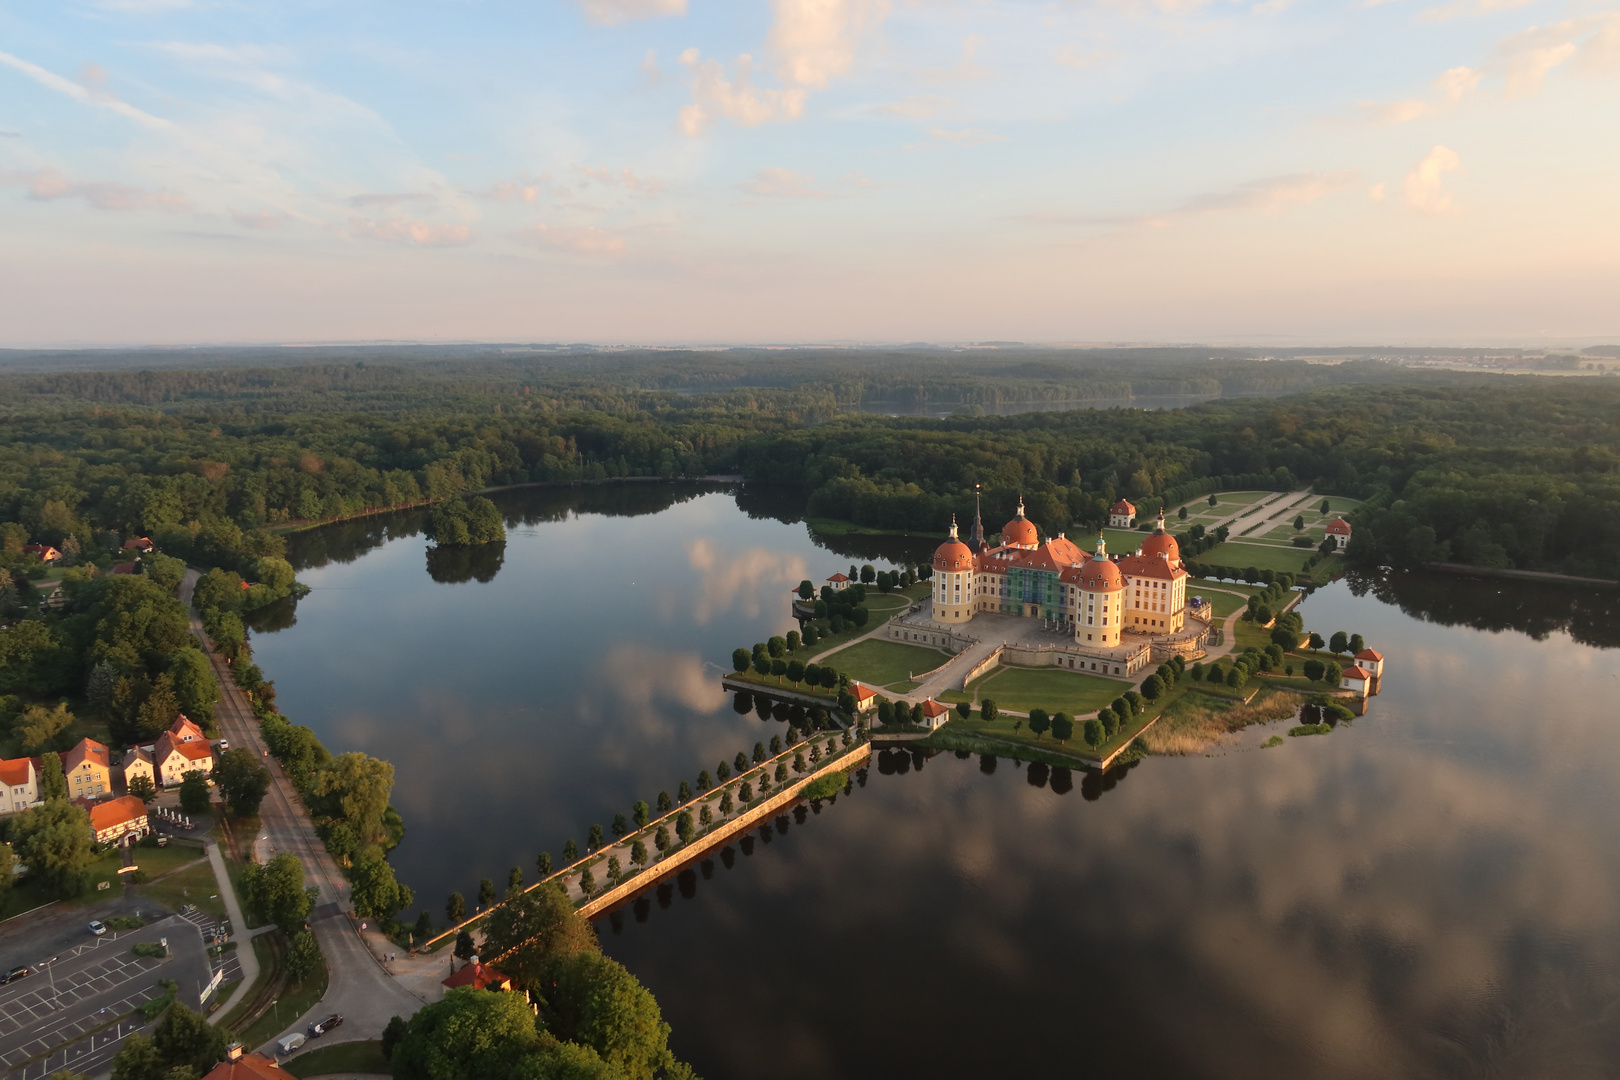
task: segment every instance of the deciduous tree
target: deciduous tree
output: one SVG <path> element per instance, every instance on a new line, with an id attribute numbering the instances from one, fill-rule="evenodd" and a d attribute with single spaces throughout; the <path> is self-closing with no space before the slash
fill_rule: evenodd
<path id="1" fill-rule="evenodd" d="M 446 914 L 447 922 L 453 926 L 465 920 L 466 916 L 466 909 L 464 897 L 458 892 L 454 892 L 449 895 L 446 904 Z"/>
<path id="2" fill-rule="evenodd" d="M 233 815 L 240 818 L 256 815 L 271 783 L 271 776 L 249 749 L 239 747 L 224 751 L 214 771 L 214 779 Z"/>
<path id="3" fill-rule="evenodd" d="M 300 860 L 288 851 L 275 855 L 264 865 L 250 864 L 243 868 L 242 879 L 244 897 L 250 906 L 268 921 L 275 923 L 288 936 L 304 925 L 312 906 L 314 889 L 306 887 L 304 869 Z"/>

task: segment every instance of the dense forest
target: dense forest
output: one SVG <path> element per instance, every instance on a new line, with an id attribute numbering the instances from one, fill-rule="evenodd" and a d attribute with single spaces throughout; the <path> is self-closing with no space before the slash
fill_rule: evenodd
<path id="1" fill-rule="evenodd" d="M 1415 373 L 1391 364 L 1192 358 L 1151 349 L 1139 359 L 1142 379 L 1215 379 L 1220 387 L 1306 384 L 1285 396 L 1224 397 L 1180 409 L 1107 408 L 931 419 L 861 413 L 839 396 L 858 359 L 847 353 L 783 358 L 780 388 L 734 385 L 760 358 L 704 353 L 683 368 L 681 354 L 619 355 L 449 363 L 57 373 L 0 377 L 8 412 L 0 430 L 0 563 L 19 585 L 40 570 L 21 549 L 42 542 L 107 568 L 124 538 L 146 535 L 171 555 L 252 575 L 259 559 L 281 555 L 277 527 L 426 503 L 498 485 L 730 474 L 801 490 L 808 514 L 880 528 L 943 530 L 951 514 L 970 516 L 974 484 L 982 486 L 990 520 L 1004 520 L 1021 492 L 1033 519 L 1049 532 L 1097 524 L 1114 498 L 1128 496 L 1144 510 L 1225 487 L 1303 486 L 1369 500 L 1358 516 L 1353 559 L 1395 564 L 1443 560 L 1614 577 L 1611 556 L 1620 542 L 1620 380 Z M 1063 385 L 1062 366 L 1079 383 L 1130 367 L 1118 356 L 986 360 L 878 353 L 862 387 L 915 385 L 922 396 L 958 393 L 965 380 L 992 379 L 998 394 Z M 685 382 L 716 389 L 662 388 L 683 371 Z"/>

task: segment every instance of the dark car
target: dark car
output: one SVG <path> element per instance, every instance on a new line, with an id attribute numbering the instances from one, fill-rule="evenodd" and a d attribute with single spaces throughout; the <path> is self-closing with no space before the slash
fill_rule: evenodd
<path id="1" fill-rule="evenodd" d="M 0 985 L 5 985 L 27 976 L 33 974 L 33 969 L 27 966 L 20 966 L 9 970 L 0 981 Z"/>
<path id="2" fill-rule="evenodd" d="M 318 1022 L 311 1024 L 308 1030 L 310 1037 L 318 1037 L 331 1031 L 342 1024 L 344 1018 L 338 1014 L 333 1014 Z"/>

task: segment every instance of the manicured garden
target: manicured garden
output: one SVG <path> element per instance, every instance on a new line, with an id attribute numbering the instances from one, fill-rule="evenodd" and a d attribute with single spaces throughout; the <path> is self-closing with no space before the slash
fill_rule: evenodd
<path id="1" fill-rule="evenodd" d="M 1198 563 L 1239 568 L 1253 567 L 1260 570 L 1298 574 L 1302 572 L 1306 560 L 1315 553 L 1313 549 L 1298 548 L 1273 545 L 1248 543 L 1234 539 L 1230 539 L 1197 557 Z"/>
<path id="2" fill-rule="evenodd" d="M 1135 684 L 1131 681 L 1105 678 L 1051 667 L 1028 668 L 1003 665 L 975 681 L 969 688 L 979 699 L 992 698 L 1000 709 L 1026 713 L 1033 708 L 1067 712 L 1075 715 L 1094 712 L 1104 707 Z"/>
<path id="3" fill-rule="evenodd" d="M 819 659 L 822 664 L 831 666 L 854 679 L 877 686 L 910 681 L 913 674 L 921 674 L 945 664 L 951 656 L 940 650 L 871 637 Z"/>

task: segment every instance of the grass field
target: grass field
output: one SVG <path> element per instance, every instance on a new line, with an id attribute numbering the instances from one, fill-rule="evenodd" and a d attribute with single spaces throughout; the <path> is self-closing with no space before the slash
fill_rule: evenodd
<path id="1" fill-rule="evenodd" d="M 375 1074 L 392 1076 L 392 1067 L 382 1053 L 380 1040 L 363 1040 L 316 1046 L 292 1058 L 283 1065 L 284 1071 L 297 1078 L 302 1078 L 332 1074 Z"/>
<path id="2" fill-rule="evenodd" d="M 1217 616 L 1223 618 L 1237 611 L 1245 609 L 1247 605 L 1247 600 L 1245 596 L 1239 596 L 1232 593 L 1219 591 L 1209 588 L 1189 589 L 1189 595 L 1200 595 L 1214 607 Z"/>
<path id="3" fill-rule="evenodd" d="M 1197 557 L 1197 562 L 1233 567 L 1239 569 L 1253 566 L 1258 569 L 1299 574 L 1302 570 L 1305 562 L 1314 552 L 1310 549 L 1252 544 L 1230 540 Z"/>
<path id="4" fill-rule="evenodd" d="M 868 639 L 842 649 L 821 661 L 863 682 L 881 686 L 908 681 L 913 673 L 920 674 L 938 667 L 949 659 L 949 655 L 938 650 L 879 639 Z"/>
<path id="5" fill-rule="evenodd" d="M 217 920 L 223 920 L 226 916 L 224 901 L 218 894 L 218 886 L 207 858 L 199 858 L 195 849 L 188 849 L 195 862 L 160 878 L 136 887 L 139 893 L 174 911 L 189 903 L 210 914 Z M 137 859 L 144 864 L 147 852 L 142 850 Z M 155 849 L 153 853 L 167 853 L 166 849 Z"/>
<path id="6" fill-rule="evenodd" d="M 1024 713 L 1037 706 L 1050 712 L 1063 711 L 1075 715 L 1093 712 L 1105 706 L 1134 685 L 1131 681 L 1102 678 L 1092 675 L 1046 667 L 1032 668 L 1002 666 L 975 682 L 969 689 L 977 692 L 979 699 L 992 698 L 1003 709 Z"/>

